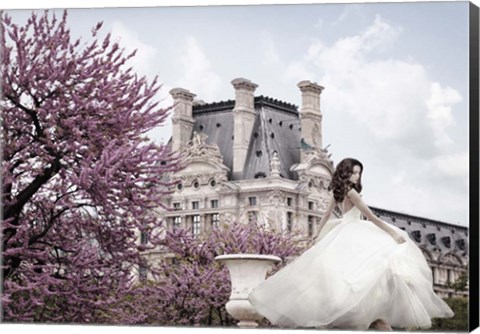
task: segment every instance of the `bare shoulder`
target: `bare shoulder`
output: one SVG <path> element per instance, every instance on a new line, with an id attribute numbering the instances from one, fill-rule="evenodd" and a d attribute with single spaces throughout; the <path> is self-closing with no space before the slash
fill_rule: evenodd
<path id="1" fill-rule="evenodd" d="M 357 197 L 359 197 L 360 196 L 358 192 L 357 193 L 356 189 L 352 188 L 346 193 L 348 194 L 346 194 L 348 198 Z"/>

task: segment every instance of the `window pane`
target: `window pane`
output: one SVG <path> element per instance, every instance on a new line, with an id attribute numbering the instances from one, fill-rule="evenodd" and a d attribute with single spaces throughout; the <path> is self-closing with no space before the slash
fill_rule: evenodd
<path id="1" fill-rule="evenodd" d="M 199 236 L 200 234 L 200 217 L 199 215 L 195 215 L 194 217 L 193 215 L 192 228 L 192 233 L 195 238 Z"/>
<path id="2" fill-rule="evenodd" d="M 146 232 L 142 231 L 140 235 L 140 243 L 143 245 L 147 244 L 148 240 L 148 236 Z"/>
<path id="3" fill-rule="evenodd" d="M 287 212 L 287 231 L 290 232 L 292 231 L 293 223 L 293 213 L 291 212 Z"/>
<path id="4" fill-rule="evenodd" d="M 212 218 L 211 223 L 212 221 L 212 227 L 217 228 L 219 227 L 219 215 L 218 213 L 214 213 L 213 215 L 212 213 Z"/>
<path id="5" fill-rule="evenodd" d="M 174 230 L 178 228 L 181 228 L 182 222 L 182 217 L 178 216 L 177 216 L 173 218 L 173 228 Z"/>

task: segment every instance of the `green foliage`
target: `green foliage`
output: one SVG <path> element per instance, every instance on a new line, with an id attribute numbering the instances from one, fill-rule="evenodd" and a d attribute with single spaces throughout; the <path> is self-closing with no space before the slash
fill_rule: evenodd
<path id="1" fill-rule="evenodd" d="M 440 331 L 468 331 L 468 299 L 464 297 L 455 297 L 444 299 L 444 301 L 448 304 L 455 314 L 452 318 L 438 318 L 432 320 L 432 325 L 431 330 Z"/>
<path id="2" fill-rule="evenodd" d="M 467 289 L 468 282 L 469 280 L 467 274 L 463 273 L 452 285 L 452 286 L 456 292 L 461 291 L 466 291 Z"/>

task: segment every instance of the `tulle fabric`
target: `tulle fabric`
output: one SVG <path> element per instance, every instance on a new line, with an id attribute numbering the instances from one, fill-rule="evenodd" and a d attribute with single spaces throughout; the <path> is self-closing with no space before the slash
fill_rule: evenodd
<path id="1" fill-rule="evenodd" d="M 277 273 L 270 277 L 250 294 L 249 300 L 257 311 L 275 325 L 282 327 L 299 327 L 367 329 L 371 323 L 378 319 L 385 319 L 392 327 L 410 329 L 431 327 L 431 318 L 449 317 L 453 316 L 452 309 L 433 292 L 432 273 L 421 251 L 403 230 L 393 227 L 406 238 L 407 242 L 399 244 L 388 234 L 368 221 L 360 219 L 360 211 L 355 206 L 341 218 L 328 221 L 313 246 Z"/>

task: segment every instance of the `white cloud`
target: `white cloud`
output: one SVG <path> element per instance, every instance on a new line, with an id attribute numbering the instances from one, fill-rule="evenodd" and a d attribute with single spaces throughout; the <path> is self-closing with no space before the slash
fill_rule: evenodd
<path id="1" fill-rule="evenodd" d="M 274 75 L 278 76 L 279 80 L 283 82 L 298 82 L 307 78 L 311 78 L 311 73 L 308 68 L 308 64 L 302 60 L 298 61 L 293 61 L 288 64 L 284 64 L 277 49 L 273 39 L 269 33 L 264 31 L 262 34 L 262 48 L 263 56 L 262 60 L 263 64 L 272 68 L 282 68 L 282 71 L 273 71 Z"/>
<path id="2" fill-rule="evenodd" d="M 132 66 L 137 73 L 152 78 L 157 75 L 155 60 L 157 55 L 157 48 L 143 42 L 140 38 L 137 33 L 131 30 L 125 25 L 118 21 L 112 23 L 111 40 L 114 42 L 118 42 L 120 47 L 125 49 L 127 54 L 131 53 L 132 51 L 137 50 L 136 55 L 127 62 L 127 65 Z M 171 111 L 169 116 L 166 120 L 163 125 L 155 128 L 148 132 L 147 136 L 158 143 L 166 143 L 171 136 Z M 168 93 L 171 88 L 163 83 L 158 98 L 160 99 L 158 107 L 161 108 L 168 108 L 173 105 L 173 99 Z"/>
<path id="3" fill-rule="evenodd" d="M 403 29 L 391 25 L 378 15 L 372 25 L 359 34 L 338 39 L 332 46 L 326 46 L 317 41 L 313 41 L 303 60 L 305 67 L 314 66 L 322 84 L 328 89 L 328 97 L 325 97 L 325 105 L 332 113 L 345 112 L 352 117 L 377 139 L 405 144 L 424 138 L 420 145 L 411 145 L 412 153 L 417 155 L 443 148 L 445 144 L 449 143 L 446 131 L 452 123 L 452 105 L 460 101 L 462 97 L 452 88 L 443 88 L 437 83 L 433 83 L 422 65 L 414 62 L 391 58 L 379 57 L 377 53 L 389 50 Z M 425 147 L 435 143 L 436 147 Z M 433 140 L 426 140 L 429 136 Z"/>
<path id="4" fill-rule="evenodd" d="M 349 4 L 345 6 L 343 11 L 340 15 L 332 24 L 333 26 L 346 23 L 344 22 L 350 20 L 357 18 L 364 18 L 365 16 L 364 12 L 361 5 L 359 4 Z"/>
<path id="5" fill-rule="evenodd" d="M 431 95 L 426 103 L 428 110 L 428 117 L 430 121 L 430 125 L 432 128 L 436 137 L 436 145 L 439 146 L 447 145 L 453 142 L 446 131 L 448 127 L 454 124 L 454 119 L 452 113 L 452 105 L 462 101 L 461 95 L 456 91 L 450 87 L 442 88 L 439 83 L 435 82 L 431 84 Z"/>
<path id="6" fill-rule="evenodd" d="M 180 59 L 183 76 L 178 80 L 177 84 L 181 87 L 189 90 L 198 96 L 196 98 L 209 102 L 215 99 L 221 88 L 222 82 L 220 76 L 216 74 L 212 68 L 211 63 L 196 38 L 191 36 L 186 38 Z"/>
<path id="7" fill-rule="evenodd" d="M 131 30 L 121 22 L 116 21 L 112 25 L 112 40 L 119 43 L 120 47 L 125 48 L 127 53 L 131 53 L 132 51 L 137 50 L 135 57 L 129 60 L 129 62 L 137 72 L 143 75 L 152 76 L 152 66 L 157 52 L 154 47 L 143 42 L 142 42 L 137 33 Z"/>
<path id="8" fill-rule="evenodd" d="M 454 178 L 462 178 L 468 174 L 469 170 L 469 152 L 462 152 L 460 153 L 456 153 L 437 156 L 432 162 L 433 167 L 440 172 L 442 176 Z"/>
<path id="9" fill-rule="evenodd" d="M 402 34 L 402 27 L 394 27 L 378 15 L 367 28 L 358 33 L 342 37 L 330 44 L 313 37 L 309 46 L 297 60 L 287 62 L 281 59 L 272 40 L 268 40 L 270 53 L 266 59 L 276 60 L 270 64 L 277 67 L 278 76 L 295 84 L 299 79 L 310 78 L 326 88 L 322 96 L 322 108 L 326 122 L 335 126 L 323 131 L 333 133 L 332 153 L 367 157 L 368 169 L 371 177 L 367 190 L 372 205 L 455 223 L 459 221 L 466 223 L 468 219 L 465 209 L 468 180 L 468 153 L 456 151 L 449 132 L 454 124 L 455 105 L 463 98 L 454 88 L 445 86 L 433 80 L 425 66 L 410 58 L 400 58 L 390 51 Z M 346 20 L 351 13 L 345 12 L 339 21 Z M 363 147 L 367 142 L 374 146 Z M 334 152 L 341 147 L 342 153 Z M 355 136 L 362 138 L 355 142 Z"/>
<path id="10" fill-rule="evenodd" d="M 172 135 L 172 122 L 171 118 L 173 113 L 173 109 L 169 109 L 169 114 L 163 124 L 151 130 L 146 135 L 155 142 L 159 144 L 166 144 Z M 174 103 L 172 96 L 168 92 L 173 88 L 165 84 L 163 84 L 161 88 L 161 95 L 164 96 L 160 101 L 158 107 L 166 109 L 172 107 Z"/>
<path id="11" fill-rule="evenodd" d="M 312 77 L 311 72 L 307 68 L 303 62 L 293 62 L 287 66 L 285 70 L 284 77 L 284 81 L 292 82 L 299 82 L 305 79 L 306 78 L 310 78 Z"/>
<path id="12" fill-rule="evenodd" d="M 325 22 L 323 19 L 319 18 L 314 26 L 315 28 L 316 29 L 321 31 L 323 29 Z"/>

